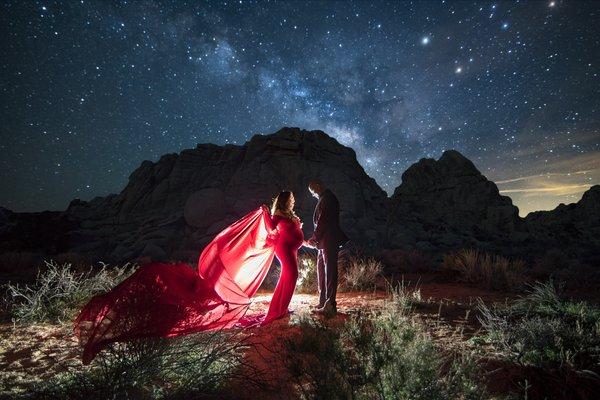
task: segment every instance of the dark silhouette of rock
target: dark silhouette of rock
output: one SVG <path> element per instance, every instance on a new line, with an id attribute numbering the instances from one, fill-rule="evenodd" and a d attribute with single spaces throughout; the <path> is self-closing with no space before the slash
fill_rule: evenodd
<path id="1" fill-rule="evenodd" d="M 402 184 L 397 187 L 391 199 L 391 211 L 388 232 L 391 247 L 413 247 L 425 251 L 445 250 L 463 247 L 478 247 L 493 250 L 499 247 L 519 225 L 518 209 L 512 203 L 511 199 L 500 195 L 496 185 L 484 177 L 471 161 L 455 150 L 444 151 L 439 160 L 424 158 L 407 169 L 402 176 Z"/>
<path id="2" fill-rule="evenodd" d="M 569 258 L 578 258 L 589 260 L 600 261 L 600 185 L 594 185 L 584 193 L 580 201 L 566 205 L 562 203 L 553 210 L 549 211 L 538 211 L 528 214 L 524 220 L 524 230 L 528 233 L 523 238 L 520 244 L 524 247 L 523 252 L 530 250 L 542 255 L 547 249 L 560 250 Z"/>
<path id="3" fill-rule="evenodd" d="M 223 228 L 248 212 L 270 201 L 280 190 L 289 189 L 295 193 L 297 211 L 304 223 L 305 235 L 313 231 L 312 213 L 317 200 L 311 197 L 307 189 L 310 179 L 320 179 L 335 192 L 342 202 L 341 223 L 350 237 L 367 245 L 382 240 L 383 231 L 376 228 L 385 226 L 387 215 L 387 195 L 364 170 L 357 161 L 355 152 L 321 131 L 309 131 L 286 127 L 270 135 L 256 135 L 243 146 L 229 145 L 199 144 L 196 148 L 162 156 L 157 162 L 145 161 L 131 174 L 127 186 L 118 194 L 95 198 L 90 201 L 73 200 L 66 211 L 54 214 L 77 222 L 64 233 L 68 241 L 68 251 L 96 255 L 101 259 L 109 259 L 118 262 L 142 256 L 161 258 L 175 254 L 197 257 L 205 244 Z M 10 229 L 6 236 L 18 236 L 23 232 Z M 40 245 L 48 240 L 40 237 Z M 48 232 L 55 228 L 48 226 Z M 28 226 L 25 231 L 34 229 Z"/>
<path id="4" fill-rule="evenodd" d="M 310 179 L 320 179 L 335 192 L 341 203 L 341 225 L 354 242 L 377 251 L 385 249 L 415 249 L 428 253 L 439 254 L 466 246 L 509 255 L 532 257 L 544 253 L 548 246 L 563 247 L 574 257 L 593 258 L 599 254 L 600 220 L 600 186 L 593 186 L 578 203 L 558 206 L 555 210 L 532 213 L 522 220 L 510 198 L 500 195 L 495 184 L 485 178 L 469 160 L 455 150 L 445 151 L 438 160 L 423 158 L 404 172 L 401 183 L 389 199 L 385 193 L 357 162 L 355 152 L 321 131 L 309 131 L 285 127 L 270 135 L 256 135 L 243 145 L 198 144 L 196 148 L 162 156 L 157 162 L 145 161 L 130 175 L 128 185 L 119 193 L 84 201 L 75 198 L 64 212 L 16 213 L 0 207 L 0 253 L 25 251 L 47 256 L 66 253 L 114 263 L 144 259 L 169 259 L 195 262 L 203 247 L 223 228 L 258 206 L 269 202 L 280 190 L 289 189 L 296 194 L 296 210 L 303 221 L 305 234 L 313 232 L 312 214 L 316 201 L 306 189 Z"/>

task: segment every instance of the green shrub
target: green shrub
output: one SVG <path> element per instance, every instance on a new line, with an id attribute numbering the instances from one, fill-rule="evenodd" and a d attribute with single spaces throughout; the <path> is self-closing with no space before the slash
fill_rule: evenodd
<path id="1" fill-rule="evenodd" d="M 19 285 L 7 284 L 5 288 L 10 303 L 9 310 L 14 322 L 59 322 L 71 320 L 73 316 L 85 302 L 95 295 L 109 290 L 126 278 L 135 270 L 135 266 L 126 265 L 108 269 L 105 263 L 98 272 L 89 271 L 84 273 L 76 273 L 70 263 L 60 265 L 52 260 L 44 261 L 47 267 L 43 272 L 39 272 L 36 281 L 33 285 Z"/>
<path id="2" fill-rule="evenodd" d="M 600 309 L 583 302 L 576 302 L 561 298 L 552 282 L 533 284 L 526 294 L 509 306 L 501 307 L 488 307 L 481 301 L 479 305 L 480 320 L 487 333 L 486 339 L 510 358 L 522 364 L 553 368 L 564 367 L 600 372 Z"/>
<path id="3" fill-rule="evenodd" d="M 476 374 L 475 365 L 470 357 L 443 356 L 419 323 L 399 313 L 393 308 L 386 308 L 380 313 L 364 313 L 350 317 L 346 323 L 337 327 L 305 318 L 300 321 L 300 332 L 298 336 L 284 341 L 287 367 L 302 397 L 308 399 L 425 399 L 429 400 L 444 399 L 481 399 L 484 392 L 474 378 Z"/>
<path id="4" fill-rule="evenodd" d="M 244 374 L 253 370 L 244 364 L 243 355 L 248 346 L 238 331 L 216 331 L 201 333 L 174 338 L 141 339 L 112 345 L 97 356 L 89 367 L 79 371 L 62 373 L 49 381 L 41 384 L 34 389 L 35 398 L 50 399 L 80 399 L 84 400 L 105 399 L 149 399 L 222 398 L 226 385 L 239 376 L 242 366 L 246 367 Z M 244 382 L 252 382 L 251 378 Z"/>
<path id="5" fill-rule="evenodd" d="M 318 291 L 317 270 L 315 257 L 308 253 L 303 253 L 299 258 L 299 271 L 296 289 L 299 293 L 315 293 Z"/>

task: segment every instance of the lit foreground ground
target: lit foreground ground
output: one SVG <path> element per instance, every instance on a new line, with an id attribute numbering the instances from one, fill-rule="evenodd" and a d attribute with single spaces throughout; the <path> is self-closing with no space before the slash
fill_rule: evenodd
<path id="1" fill-rule="evenodd" d="M 440 283 L 416 276 L 411 278 L 414 283 L 419 279 L 418 287 L 421 297 L 411 313 L 423 323 L 428 333 L 441 350 L 460 353 L 466 349 L 475 350 L 480 354 L 481 376 L 488 398 L 506 399 L 512 392 L 518 398 L 523 398 L 523 381 L 542 386 L 545 378 L 525 367 L 507 363 L 484 344 L 470 340 L 480 332 L 481 328 L 477 318 L 477 299 L 481 299 L 487 304 L 502 302 L 515 295 L 489 291 L 456 283 Z M 49 379 L 58 373 L 83 367 L 79 360 L 80 350 L 68 324 L 60 326 L 47 324 L 17 325 L 4 324 L 0 328 L 0 387 L 3 391 L 0 398 L 11 398 L 18 394 L 25 394 L 34 382 Z M 325 319 L 310 313 L 310 306 L 318 301 L 315 294 L 297 294 L 293 297 L 290 309 L 295 311 L 289 317 L 277 321 L 266 327 L 248 329 L 244 333 L 253 345 L 246 355 L 247 361 L 260 371 L 260 380 L 265 383 L 246 389 L 239 383 L 232 383 L 228 391 L 241 399 L 293 399 L 298 397 L 284 364 L 285 357 L 280 350 L 282 341 L 299 333 L 298 321 L 304 316 L 310 315 L 314 318 Z M 375 310 L 382 306 L 387 296 L 384 290 L 372 292 L 360 292 L 338 293 L 338 315 L 327 320 L 325 324 L 340 324 L 350 316 L 366 310 Z M 249 314 L 266 311 L 271 293 L 258 293 Z"/>

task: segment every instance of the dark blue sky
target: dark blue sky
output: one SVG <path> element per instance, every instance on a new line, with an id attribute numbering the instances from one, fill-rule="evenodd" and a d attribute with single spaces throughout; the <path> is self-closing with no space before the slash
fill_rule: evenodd
<path id="1" fill-rule="evenodd" d="M 400 183 L 403 170 L 423 157 L 439 157 L 445 149 L 455 148 L 470 158 L 487 177 L 497 182 L 502 192 L 511 196 L 523 215 L 532 210 L 553 208 L 560 202 L 576 202 L 590 185 L 600 183 L 600 78 L 600 1 L 478 2 L 421 1 L 413 2 L 225 2 L 85 1 L 4 1 L 0 6 L 1 54 L 0 205 L 15 210 L 65 209 L 72 198 L 88 199 L 122 190 L 130 173 L 145 159 L 156 160 L 163 154 L 193 147 L 200 142 L 242 144 L 255 133 L 271 133 L 284 125 L 323 130 L 355 149 L 363 167 L 389 194 Z"/>

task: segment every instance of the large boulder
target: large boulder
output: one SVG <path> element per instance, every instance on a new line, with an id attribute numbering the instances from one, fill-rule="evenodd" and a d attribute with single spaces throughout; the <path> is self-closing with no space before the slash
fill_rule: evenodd
<path id="1" fill-rule="evenodd" d="M 403 173 L 401 185 L 397 187 L 391 199 L 391 210 L 389 226 L 390 245 L 393 247 L 401 243 L 405 244 L 416 243 L 421 248 L 443 249 L 476 245 L 480 242 L 496 241 L 511 234 L 519 224 L 518 210 L 509 197 L 500 195 L 497 186 L 480 173 L 473 163 L 457 151 L 449 150 L 443 153 L 439 160 L 424 158 L 410 167 Z"/>
<path id="2" fill-rule="evenodd" d="M 128 184 L 121 192 L 85 201 L 75 198 L 64 212 L 16 213 L 0 207 L 0 253 L 27 252 L 48 256 L 64 253 L 116 263 L 141 259 L 183 259 L 195 263 L 202 249 L 217 233 L 237 219 L 271 200 L 282 189 L 292 190 L 296 198 L 296 210 L 304 223 L 303 231 L 308 237 L 313 231 L 312 214 L 317 200 L 311 197 L 307 189 L 309 180 L 319 179 L 336 194 L 341 203 L 341 226 L 356 244 L 373 250 L 392 249 L 412 249 L 439 255 L 450 250 L 467 247 L 514 256 L 538 256 L 550 248 L 561 248 L 571 257 L 592 259 L 600 254 L 600 186 L 593 186 L 578 203 L 558 206 L 554 211 L 535 212 L 522 219 L 510 198 L 500 195 L 496 185 L 481 174 L 472 162 L 455 150 L 445 151 L 438 160 L 424 158 L 407 169 L 402 176 L 402 183 L 390 198 L 364 170 L 357 161 L 355 152 L 320 130 L 309 131 L 285 127 L 270 135 L 254 135 L 244 146 L 201 144 L 176 154 L 165 154 L 157 162 L 145 161 L 130 175 Z"/>
<path id="3" fill-rule="evenodd" d="M 157 162 L 145 161 L 130 175 L 128 184 L 120 193 L 96 198 L 89 201 L 73 200 L 66 211 L 53 214 L 53 218 L 62 218 L 73 222 L 61 235 L 61 245 L 46 246 L 49 255 L 58 250 L 83 253 L 97 258 L 114 262 L 128 261 L 139 256 L 161 258 L 174 254 L 199 254 L 205 244 L 217 233 L 226 226 L 262 204 L 269 203 L 278 192 L 285 189 L 293 190 L 296 197 L 296 211 L 303 220 L 305 236 L 313 233 L 312 214 L 317 200 L 310 196 L 306 186 L 311 179 L 321 179 L 338 197 L 341 204 L 341 224 L 350 237 L 366 246 L 383 241 L 387 216 L 387 195 L 364 170 L 357 161 L 355 152 L 321 131 L 310 131 L 285 127 L 270 135 L 256 135 L 243 146 L 229 145 L 200 144 L 194 149 L 183 150 L 178 154 L 165 154 Z M 17 247 L 27 231 L 34 231 L 33 226 L 20 224 L 23 229 L 13 227 L 4 220 L 17 218 L 8 210 L 0 214 L 0 222 L 10 243 Z M 44 237 L 39 240 L 39 247 L 53 239 Z M 33 213 L 29 219 L 35 220 L 40 213 Z"/>
<path id="4" fill-rule="evenodd" d="M 519 245 L 523 246 L 522 252 L 532 252 L 539 257 L 551 249 L 555 252 L 561 252 L 569 259 L 583 259 L 593 263 L 600 263 L 600 185 L 594 185 L 584 193 L 580 201 L 566 205 L 561 204 L 551 211 L 539 211 L 530 213 L 524 218 L 523 229 L 527 234 Z"/>

